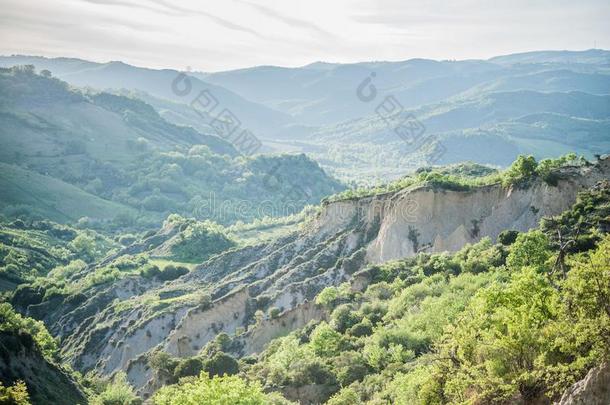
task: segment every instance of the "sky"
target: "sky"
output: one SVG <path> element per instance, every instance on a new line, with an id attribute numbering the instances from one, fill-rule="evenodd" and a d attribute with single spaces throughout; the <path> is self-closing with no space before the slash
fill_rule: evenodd
<path id="1" fill-rule="evenodd" d="M 610 0 L 485 1 L 481 0 L 390 0 L 372 1 L 350 0 L 199 0 L 178 1 L 166 0 L 0 0 L 0 55 L 16 54 L 75 57 L 100 62 L 118 60 L 135 65 L 156 68 L 190 69 L 209 72 L 263 65 L 301 66 L 317 61 L 349 63 L 362 61 L 403 60 L 412 58 L 451 59 L 484 59 L 498 55 L 535 50 L 559 49 L 580 50 L 595 48 L 610 49 Z"/>

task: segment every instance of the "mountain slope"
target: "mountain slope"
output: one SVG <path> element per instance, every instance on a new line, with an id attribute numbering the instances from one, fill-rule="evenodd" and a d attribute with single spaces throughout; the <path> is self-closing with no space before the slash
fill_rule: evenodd
<path id="1" fill-rule="evenodd" d="M 232 350 L 239 356 L 260 351 L 268 340 L 305 325 L 309 320 L 325 316 L 310 302 L 325 286 L 342 284 L 365 265 L 411 256 L 421 251 L 436 252 L 457 250 L 484 237 L 497 238 L 501 231 L 508 229 L 523 231 L 536 226 L 541 217 L 560 213 L 574 202 L 578 192 L 610 176 L 610 161 L 606 159 L 591 167 L 568 167 L 562 170 L 556 187 L 534 178 L 527 186 L 506 188 L 496 184 L 458 191 L 435 186 L 413 187 L 375 196 L 336 201 L 325 205 L 320 214 L 301 231 L 271 242 L 226 252 L 211 258 L 191 272 L 168 283 L 160 284 L 135 275 L 81 289 L 76 303 L 69 295 L 57 295 L 50 300 L 38 300 L 28 303 L 27 299 L 16 297 L 31 315 L 42 317 L 55 335 L 63 338 L 62 350 L 76 368 L 82 370 L 96 369 L 106 375 L 120 369 L 126 369 L 131 382 L 144 393 L 150 393 L 149 379 L 152 375 L 146 361 L 152 350 L 161 349 L 175 356 L 193 356 L 219 333 L 238 334 L 241 327 L 249 328 Z M 256 310 L 266 311 L 274 307 L 279 308 L 280 316 L 277 321 L 257 320 Z M 70 282 L 80 285 L 77 277 Z"/>
<path id="2" fill-rule="evenodd" d="M 154 96 L 187 104 L 191 103 L 202 91 L 208 89 L 217 100 L 219 104 L 215 114 L 219 113 L 221 109 L 227 108 L 235 114 L 243 123 L 245 127 L 262 134 L 290 122 L 290 117 L 278 112 L 249 101 L 230 91 L 216 85 L 204 82 L 193 76 L 188 77 L 191 88 L 188 94 L 182 95 L 172 89 L 173 83 L 179 76 L 180 72 L 168 69 L 160 70 L 141 68 L 125 64 L 121 62 L 95 63 L 76 59 L 58 58 L 49 58 L 30 56 L 2 56 L 0 60 L 0 66 L 33 65 L 39 70 L 49 70 L 57 77 L 75 86 L 87 86 L 102 90 L 110 89 L 117 90 L 123 89 L 144 91 Z M 176 88 L 181 89 L 185 84 L 180 80 Z"/>
<path id="3" fill-rule="evenodd" d="M 100 224 L 121 216 L 124 226 L 147 227 L 174 213 L 227 223 L 250 220 L 264 216 L 283 216 L 299 212 L 305 205 L 318 203 L 322 197 L 342 189 L 341 185 L 330 177 L 315 163 L 303 156 L 264 156 L 242 157 L 231 144 L 216 136 L 199 133 L 190 127 L 180 126 L 167 122 L 149 105 L 140 100 L 107 93 L 83 93 L 55 78 L 38 75 L 26 67 L 0 70 L 0 139 L 3 145 L 0 155 L 0 162 L 10 165 L 5 183 L 11 185 L 4 201 L 13 205 L 26 204 L 58 221 L 67 221 L 82 213 Z M 76 198 L 65 206 L 72 209 L 67 213 L 45 201 L 45 197 L 54 198 L 63 190 Z M 15 184 L 26 176 L 28 172 L 37 172 L 32 181 L 20 184 L 21 192 Z M 46 185 L 40 175 L 55 178 Z"/>
<path id="4" fill-rule="evenodd" d="M 72 222 L 84 217 L 110 220 L 137 214 L 136 210 L 122 204 L 106 200 L 86 192 L 77 187 L 52 177 L 41 175 L 35 172 L 26 170 L 14 165 L 0 163 L 0 170 L 3 174 L 0 178 L 0 200 L 3 204 L 4 215 L 19 215 L 25 212 L 31 216 L 46 218 L 58 222 Z"/>

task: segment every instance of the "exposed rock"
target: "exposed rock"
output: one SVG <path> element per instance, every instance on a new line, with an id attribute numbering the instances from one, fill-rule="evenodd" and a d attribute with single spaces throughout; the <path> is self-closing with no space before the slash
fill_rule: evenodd
<path id="1" fill-rule="evenodd" d="M 606 405 L 610 404 L 610 363 L 606 362 L 592 369 L 591 369 L 585 377 L 581 380 L 572 385 L 569 389 L 565 391 L 557 405 Z"/>
<path id="2" fill-rule="evenodd" d="M 363 289 L 367 282 L 367 274 L 358 271 L 367 265 L 414 255 L 420 251 L 455 251 L 484 237 L 495 239 L 503 229 L 524 231 L 537 226 L 541 216 L 557 215 L 575 202 L 577 193 L 610 176 L 610 159 L 605 159 L 594 166 L 567 170 L 555 187 L 538 180 L 523 188 L 505 188 L 498 184 L 476 188 L 470 191 L 452 191 L 421 187 L 375 196 L 326 204 L 319 215 L 302 230 L 274 241 L 225 252 L 210 259 L 186 275 L 165 284 L 148 282 L 138 277 L 126 279 L 109 286 L 95 287 L 83 292 L 87 299 L 76 307 L 63 306 L 45 307 L 44 318 L 54 334 L 63 338 L 62 352 L 79 371 L 96 370 L 106 375 L 125 369 L 131 383 L 143 393 L 147 392 L 152 371 L 146 368 L 146 354 L 155 349 L 162 349 L 178 356 L 193 356 L 221 331 L 233 335 L 240 327 L 247 330 L 237 338 L 239 350 L 233 354 L 241 355 L 260 352 L 268 341 L 326 315 L 311 302 L 324 287 L 355 279 L 352 288 Z M 266 313 L 273 306 L 283 312 L 277 319 L 264 319 L 257 324 L 253 316 L 258 309 Z M 202 296 L 211 297 L 211 303 L 202 304 Z M 171 239 L 172 230 L 163 233 Z M 164 304 L 161 297 L 171 297 Z"/>

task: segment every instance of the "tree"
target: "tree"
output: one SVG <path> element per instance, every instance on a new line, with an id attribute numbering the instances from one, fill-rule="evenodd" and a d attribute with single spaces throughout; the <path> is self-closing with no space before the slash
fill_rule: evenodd
<path id="1" fill-rule="evenodd" d="M 281 313 L 281 311 L 279 308 L 275 307 L 271 307 L 268 311 L 269 317 L 270 319 L 274 319 L 278 318 Z"/>
<path id="2" fill-rule="evenodd" d="M 311 334 L 310 340 L 310 344 L 313 350 L 317 355 L 324 356 L 332 356 L 338 353 L 342 344 L 342 335 L 336 331 L 323 320 L 314 330 Z"/>
<path id="3" fill-rule="evenodd" d="M 175 368 L 174 373 L 174 377 L 177 379 L 188 376 L 198 376 L 204 368 L 204 362 L 199 358 L 194 357 L 181 360 Z"/>
<path id="4" fill-rule="evenodd" d="M 96 405 L 136 405 L 141 404 L 141 400 L 136 396 L 132 387 L 127 380 L 126 374 L 121 371 L 115 375 L 110 383 L 106 387 L 104 391 L 92 401 Z"/>
<path id="5" fill-rule="evenodd" d="M 188 273 L 189 273 L 189 269 L 183 266 L 175 266 L 170 264 L 170 265 L 165 266 L 163 270 L 157 275 L 157 278 L 163 281 L 167 281 L 174 280 Z"/>
<path id="6" fill-rule="evenodd" d="M 519 234 L 511 248 L 510 252 L 507 258 L 507 265 L 514 270 L 518 270 L 523 267 L 528 266 L 534 266 L 538 268 L 544 268 L 551 256 L 551 252 L 548 238 L 544 233 L 538 230 L 534 230 L 526 233 Z"/>
<path id="7" fill-rule="evenodd" d="M 57 343 L 47 330 L 43 322 L 28 317 L 24 317 L 15 311 L 9 303 L 0 303 L 0 331 L 20 333 L 25 333 L 31 336 L 38 347 L 47 359 L 54 359 L 57 353 Z"/>
<path id="8" fill-rule="evenodd" d="M 530 155 L 528 156 L 519 155 L 518 157 L 506 171 L 503 175 L 503 185 L 507 186 L 515 184 L 521 184 L 528 179 L 532 177 L 536 174 L 537 163 L 534 157 Z"/>
<path id="9" fill-rule="evenodd" d="M 239 363 L 231 356 L 223 352 L 218 352 L 210 359 L 205 362 L 204 369 L 212 376 L 217 376 L 232 375 L 236 374 L 239 370 Z"/>
<path id="10" fill-rule="evenodd" d="M 148 361 L 149 365 L 161 375 L 167 378 L 173 377 L 175 369 L 179 361 L 170 356 L 167 352 L 161 351 L 156 351 L 150 356 Z"/>
<path id="11" fill-rule="evenodd" d="M 600 243 L 596 250 L 572 262 L 573 267 L 569 272 L 563 286 L 566 298 L 565 311 L 569 330 L 585 335 L 579 337 L 593 342 L 593 347 L 606 355 L 610 353 L 610 235 L 607 235 Z"/>
<path id="12" fill-rule="evenodd" d="M 153 397 L 153 401 L 155 405 L 197 405 L 201 404 L 218 405 L 267 405 L 273 403 L 270 397 L 264 393 L 261 386 L 256 382 L 248 382 L 236 376 L 213 377 L 211 378 L 205 373 L 201 373 L 200 378 L 187 380 L 179 384 L 162 387 Z"/>
<path id="13" fill-rule="evenodd" d="M 11 386 L 5 387 L 0 380 L 0 404 L 11 405 L 30 405 L 30 400 L 26 385 L 22 380 L 18 380 Z"/>
<path id="14" fill-rule="evenodd" d="M 498 236 L 498 240 L 501 244 L 505 246 L 509 246 L 513 244 L 516 240 L 516 239 L 519 234 L 519 232 L 514 230 L 503 230 Z"/>
<path id="15" fill-rule="evenodd" d="M 350 388 L 345 388 L 340 391 L 331 397 L 327 403 L 327 405 L 358 405 L 362 403 L 360 396 L 354 389 Z"/>

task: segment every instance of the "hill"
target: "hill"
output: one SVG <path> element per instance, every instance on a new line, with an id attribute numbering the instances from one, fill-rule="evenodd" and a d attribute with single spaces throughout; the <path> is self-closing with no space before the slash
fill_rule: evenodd
<path id="1" fill-rule="evenodd" d="M 82 87 L 90 87 L 101 90 L 137 90 L 146 92 L 155 97 L 189 104 L 204 90 L 208 90 L 217 101 L 220 108 L 226 108 L 235 113 L 243 123 L 245 127 L 260 134 L 290 122 L 290 117 L 286 115 L 245 99 L 239 95 L 220 86 L 205 82 L 193 76 L 186 77 L 191 85 L 187 95 L 180 91 L 183 85 L 181 80 L 177 85 L 178 91 L 173 90 L 173 84 L 176 79 L 180 80 L 180 72 L 169 69 L 158 70 L 136 67 L 117 61 L 105 63 L 96 63 L 77 59 L 61 58 L 48 58 L 32 56 L 2 56 L 0 60 L 0 66 L 8 67 L 20 65 L 33 65 L 39 70 L 48 70 L 57 77 L 75 86 Z"/>
<path id="2" fill-rule="evenodd" d="M 152 107 L 141 100 L 108 93 L 84 93 L 55 78 L 36 74 L 29 68 L 14 68 L 0 71 L 0 139 L 3 144 L 0 159 L 4 172 L 4 209 L 13 212 L 17 209 L 64 222 L 87 217 L 93 226 L 135 227 L 139 229 L 158 223 L 172 212 L 227 223 L 271 216 L 283 216 L 299 212 L 305 205 L 318 203 L 321 198 L 343 188 L 340 184 L 327 176 L 317 164 L 301 155 L 242 157 L 232 145 L 219 137 L 200 133 L 190 127 L 172 124 L 163 119 Z M 73 198 L 65 202 L 65 195 Z"/>
<path id="3" fill-rule="evenodd" d="M 180 358 L 214 355 L 219 350 L 239 357 L 260 353 L 272 339 L 304 327 L 312 320 L 321 323 L 329 314 L 313 301 L 329 286 L 338 287 L 337 297 L 350 297 L 350 291 L 360 291 L 373 281 L 425 283 L 440 269 L 454 275 L 464 272 L 465 285 L 484 286 L 499 274 L 491 272 L 474 280 L 470 278 L 504 262 L 506 258 L 491 242 L 511 239 L 504 231 L 525 232 L 535 227 L 543 217 L 559 214 L 573 205 L 580 191 L 607 180 L 610 167 L 607 158 L 594 165 L 557 161 L 551 172 L 522 172 L 519 161 L 503 175 L 508 184 L 481 179 L 499 174 L 494 171 L 474 165 L 455 166 L 435 174 L 424 169 L 422 182 L 324 203 L 320 212 L 301 228 L 276 240 L 233 248 L 212 256 L 191 270 L 176 274 L 167 282 L 146 270 L 151 265 L 141 251 L 123 251 L 107 262 L 62 279 L 54 277 L 39 280 L 32 286 L 21 288 L 13 298 L 15 305 L 30 315 L 44 319 L 53 334 L 62 337 L 62 353 L 78 369 L 84 371 L 95 369 L 105 374 L 125 369 L 130 381 L 142 395 L 149 394 L 164 381 L 151 366 L 156 352 L 161 351 Z M 587 230 L 578 241 L 578 248 L 587 249 L 601 239 L 596 230 L 607 217 L 607 191 L 602 190 L 597 204 L 588 200 L 581 203 L 592 216 L 583 223 Z M 302 382 L 325 385 L 326 396 L 340 388 L 331 381 L 304 373 L 304 379 L 286 383 L 298 388 Z M 428 351 L 428 346 L 407 336 L 394 341 L 418 356 Z M 456 256 L 468 270 L 455 270 L 442 252 L 455 252 L 465 249 Z M 390 261 L 407 260 L 404 278 L 395 272 L 402 274 Z M 155 244 L 175 239 L 172 233 L 160 232 Z M 424 266 L 423 277 L 411 268 L 417 265 Z M 469 179 L 460 183 L 453 177 L 460 173 Z M 266 367 L 267 354 L 262 354 L 260 366 Z M 32 289 L 48 292 L 36 296 L 31 294 Z M 353 284 L 346 291 L 341 286 L 345 281 Z M 377 371 L 382 363 L 367 363 Z M 268 380 L 281 385 L 283 380 Z M 363 336 L 371 335 L 371 326 Z M 333 355 L 344 349 L 334 348 Z M 434 260 L 428 255 L 439 253 Z M 408 285 L 400 284 L 399 292 Z"/>
<path id="4" fill-rule="evenodd" d="M 264 66 L 213 73 L 189 72 L 195 87 L 200 83 L 225 89 L 260 108 L 275 112 L 285 118 L 270 117 L 249 104 L 237 103 L 234 112 L 239 116 L 252 112 L 252 125 L 265 126 L 256 134 L 265 142 L 262 150 L 309 154 L 334 176 L 359 183 L 371 184 L 400 176 L 422 165 L 456 163 L 464 159 L 500 166 L 508 164 L 521 152 L 543 158 L 574 151 L 590 157 L 608 152 L 608 95 L 610 91 L 610 71 L 608 67 L 608 50 L 543 51 L 501 56 L 484 60 L 441 61 L 416 59 L 395 62 L 317 63 L 295 68 Z M 169 80 L 166 71 L 143 70 L 119 63 L 99 64 L 74 59 L 13 56 L 0 58 L 0 65 L 9 66 L 18 63 L 32 63 L 39 69 L 49 69 L 72 83 L 102 88 L 125 88 L 152 105 L 167 121 L 192 127 L 207 133 L 212 117 L 203 112 L 203 119 L 188 106 L 190 102 L 158 88 L 158 83 Z M 423 146 L 406 144 L 395 131 L 406 116 L 411 126 L 414 117 L 426 135 L 434 137 Z M 377 114 L 381 104 L 391 95 L 399 111 L 387 122 Z M 533 114 L 553 114 L 562 118 L 525 124 L 520 118 Z M 373 100 L 358 96 L 358 92 L 372 92 Z M 146 77 L 155 77 L 153 86 Z M 133 80 L 136 71 L 142 78 Z"/>

